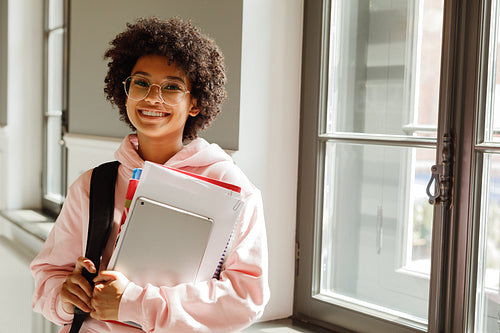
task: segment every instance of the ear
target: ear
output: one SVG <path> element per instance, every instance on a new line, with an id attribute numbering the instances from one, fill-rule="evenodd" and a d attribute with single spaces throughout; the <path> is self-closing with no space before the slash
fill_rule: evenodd
<path id="1" fill-rule="evenodd" d="M 196 98 L 192 98 L 191 100 L 190 107 L 188 114 L 193 117 L 197 116 L 200 111 L 197 105 L 197 100 Z"/>

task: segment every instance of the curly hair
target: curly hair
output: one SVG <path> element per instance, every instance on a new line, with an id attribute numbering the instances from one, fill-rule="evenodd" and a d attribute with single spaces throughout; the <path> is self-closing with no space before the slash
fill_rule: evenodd
<path id="1" fill-rule="evenodd" d="M 186 74 L 192 84 L 191 95 L 197 99 L 197 106 L 200 111 L 196 117 L 188 117 L 184 130 L 183 140 L 191 140 L 197 137 L 198 132 L 208 127 L 220 111 L 220 107 L 226 96 L 225 84 L 226 80 L 224 60 L 222 52 L 212 39 L 205 35 L 189 21 L 184 21 L 177 16 L 166 21 L 155 17 L 137 19 L 133 24 L 127 22 L 127 29 L 118 35 L 110 43 L 110 47 L 104 54 L 104 59 L 109 59 L 104 91 L 107 99 L 119 108 L 120 119 L 129 125 L 132 130 L 136 130 L 127 115 L 126 106 L 127 97 L 123 88 L 122 82 L 129 76 L 138 59 L 146 55 L 157 55 L 166 56 L 170 63 L 175 62 Z"/>

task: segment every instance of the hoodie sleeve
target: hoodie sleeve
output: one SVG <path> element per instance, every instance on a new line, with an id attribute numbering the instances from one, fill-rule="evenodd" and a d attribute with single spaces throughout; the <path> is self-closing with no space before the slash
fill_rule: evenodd
<path id="1" fill-rule="evenodd" d="M 262 204 L 261 193 L 257 190 L 245 198 L 244 203 L 235 232 L 231 250 L 224 265 L 220 278 L 194 284 L 182 284 L 172 287 L 166 287 L 149 285 L 143 288 L 131 282 L 127 287 L 122 297 L 119 309 L 119 321 L 132 321 L 141 325 L 143 330 L 148 332 L 238 332 L 243 328 L 248 326 L 262 315 L 265 306 L 269 299 L 269 291 L 267 281 L 267 244 Z"/>
<path id="2" fill-rule="evenodd" d="M 35 288 L 32 300 L 32 305 L 35 312 L 42 313 L 47 319 L 61 326 L 72 321 L 73 315 L 65 312 L 61 305 L 59 294 L 66 277 L 74 270 L 75 258 L 84 255 L 84 241 L 83 237 L 88 224 L 86 220 L 88 213 L 81 207 L 88 206 L 88 184 L 90 180 L 90 173 L 85 173 L 69 188 L 67 198 L 50 234 L 40 252 L 31 263 L 30 268 L 35 281 Z"/>

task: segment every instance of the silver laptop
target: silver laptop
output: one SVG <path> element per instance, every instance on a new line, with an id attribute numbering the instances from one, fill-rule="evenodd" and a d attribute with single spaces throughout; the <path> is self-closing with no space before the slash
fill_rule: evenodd
<path id="1" fill-rule="evenodd" d="M 186 282 L 195 282 L 198 271 L 209 239 L 213 224 L 212 219 L 143 197 L 139 197 L 131 208 L 129 220 L 126 228 L 121 235 L 122 239 L 115 251 L 118 251 L 113 269 L 123 273 L 130 280 L 143 287 L 148 283 L 158 286 L 172 286 Z"/>

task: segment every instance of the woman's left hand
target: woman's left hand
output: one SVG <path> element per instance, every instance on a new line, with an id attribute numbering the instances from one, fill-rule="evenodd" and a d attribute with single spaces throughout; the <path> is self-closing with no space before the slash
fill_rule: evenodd
<path id="1" fill-rule="evenodd" d="M 94 280 L 95 285 L 91 301 L 93 311 L 89 314 L 92 318 L 100 320 L 117 320 L 120 301 L 124 291 L 130 281 L 122 273 L 115 271 L 101 271 L 98 276 Z"/>

